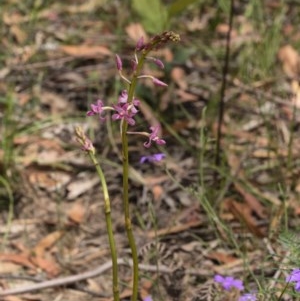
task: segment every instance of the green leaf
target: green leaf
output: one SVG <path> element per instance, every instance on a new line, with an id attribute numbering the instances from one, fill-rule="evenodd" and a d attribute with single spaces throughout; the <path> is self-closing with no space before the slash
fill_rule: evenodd
<path id="1" fill-rule="evenodd" d="M 168 13 L 166 7 L 162 4 L 160 0 L 132 0 L 132 6 L 133 8 L 141 18 L 141 22 L 146 30 L 151 33 L 159 33 L 165 30 L 168 18 Z"/>
<path id="2" fill-rule="evenodd" d="M 200 0 L 178 0 L 169 6 L 168 11 L 169 18 L 173 17 L 179 14 L 183 11 L 191 4 Z"/>

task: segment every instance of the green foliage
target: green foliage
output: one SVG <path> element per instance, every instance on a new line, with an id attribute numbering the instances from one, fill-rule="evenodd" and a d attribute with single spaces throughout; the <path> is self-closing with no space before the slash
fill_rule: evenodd
<path id="1" fill-rule="evenodd" d="M 294 232 L 288 231 L 284 231 L 286 232 L 281 233 L 279 237 L 279 242 L 282 244 L 285 249 L 289 251 L 288 261 L 292 266 L 294 268 L 298 266 L 299 266 L 299 261 L 300 253 L 299 246 L 300 240 L 300 236 Z"/>
<path id="2" fill-rule="evenodd" d="M 138 14 L 141 17 L 143 26 L 145 27 L 145 29 L 151 33 L 155 33 L 163 31 L 166 27 L 166 26 L 168 15 L 166 7 L 162 4 L 160 0 L 132 0 L 132 4 L 133 8 Z"/>
<path id="3" fill-rule="evenodd" d="M 3 174 L 6 174 L 7 169 L 11 166 L 11 164 L 13 161 L 13 139 L 14 137 L 16 124 L 15 124 L 13 116 L 14 108 L 14 101 L 12 96 L 10 95 L 6 95 L 8 96 L 0 100 L 0 104 L 3 100 L 5 109 L 4 108 L 4 113 L 1 125 L 2 127 L 2 132 L 1 147 L 4 153 L 3 160 Z"/>
<path id="4" fill-rule="evenodd" d="M 150 33 L 156 33 L 161 32 L 165 30 L 169 27 L 170 20 L 181 13 L 189 7 L 187 6 L 199 0 L 178 0 L 173 3 L 169 6 L 163 4 L 161 0 L 132 0 L 132 7 L 134 11 L 138 14 L 145 29 Z"/>

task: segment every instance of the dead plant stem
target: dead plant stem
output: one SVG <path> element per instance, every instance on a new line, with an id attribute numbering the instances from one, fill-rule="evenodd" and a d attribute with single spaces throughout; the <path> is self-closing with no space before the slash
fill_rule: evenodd
<path id="1" fill-rule="evenodd" d="M 220 155 L 221 150 L 222 130 L 223 121 L 225 108 L 225 93 L 227 85 L 227 76 L 229 68 L 230 48 L 231 34 L 233 25 L 234 7 L 234 0 L 230 0 L 229 24 L 229 28 L 227 32 L 226 43 L 226 47 L 225 60 L 222 73 L 222 81 L 220 93 L 220 98 L 219 109 L 218 120 L 217 135 L 216 148 L 215 163 L 216 167 L 220 167 L 221 156 Z"/>

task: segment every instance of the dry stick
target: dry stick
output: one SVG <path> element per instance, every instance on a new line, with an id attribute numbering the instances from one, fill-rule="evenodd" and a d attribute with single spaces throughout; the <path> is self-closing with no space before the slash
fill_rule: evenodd
<path id="1" fill-rule="evenodd" d="M 221 149 L 222 129 L 225 106 L 225 99 L 224 101 L 227 82 L 226 78 L 228 73 L 229 68 L 230 46 L 231 34 L 233 25 L 234 7 L 234 0 L 231 0 L 229 20 L 229 28 L 227 33 L 226 42 L 226 48 L 225 61 L 222 74 L 222 82 L 220 94 L 220 100 L 219 111 L 218 120 L 216 149 L 215 164 L 218 168 L 220 165 L 220 153 Z"/>
<path id="2" fill-rule="evenodd" d="M 43 289 L 56 287 L 63 286 L 80 281 L 95 277 L 100 275 L 112 267 L 112 262 L 110 261 L 97 268 L 89 271 L 74 275 L 46 281 L 26 286 L 0 291 L 0 297 L 10 295 L 14 295 L 27 293 Z M 210 271 L 196 270 L 190 269 L 192 270 L 186 270 L 187 273 L 190 274 L 202 276 L 212 276 L 213 272 L 212 270 Z M 139 264 L 139 269 L 150 272 L 157 272 L 157 265 L 151 265 Z M 170 268 L 163 265 L 159 265 L 158 270 L 162 273 L 172 273 L 175 271 Z M 117 261 L 118 265 L 123 265 L 132 266 L 132 262 L 118 257 Z"/>

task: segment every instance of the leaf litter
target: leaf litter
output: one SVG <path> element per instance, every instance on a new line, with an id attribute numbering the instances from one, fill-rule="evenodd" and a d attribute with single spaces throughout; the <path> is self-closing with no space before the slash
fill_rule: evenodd
<path id="1" fill-rule="evenodd" d="M 7 83 L 0 92 L 7 91 L 8 83 L 16 88 L 12 94 L 17 103 L 12 120 L 16 125 L 14 147 L 17 151 L 17 167 L 8 172 L 17 174 L 21 180 L 12 183 L 17 201 L 8 244 L 0 255 L 0 273 L 36 276 L 40 280 L 53 279 L 84 272 L 109 261 L 103 213 L 102 196 L 93 168 L 74 141 L 73 127 L 78 123 L 85 123 L 84 115 L 91 102 L 99 98 L 113 99 L 112 83 L 115 79 L 115 68 L 113 60 L 114 44 L 118 43 L 129 52 L 142 33 L 147 38 L 145 29 L 141 23 L 129 19 L 121 35 L 116 34 L 114 26 L 118 21 L 115 7 L 101 1 L 90 1 L 86 4 L 66 5 L 54 5 L 37 12 L 35 23 L 41 26 L 30 28 L 31 18 L 16 7 L 15 13 L 4 12 L 3 19 L 10 38 L 3 39 L 2 44 L 7 53 L 4 59 L 5 66 L 0 73 Z M 139 248 L 158 240 L 157 245 L 166 245 L 166 254 L 157 254 L 159 264 L 185 267 L 184 283 L 179 294 L 180 300 L 190 300 L 215 273 L 242 275 L 243 262 L 220 226 L 211 223 L 201 199 L 202 193 L 208 189 L 217 190 L 212 166 L 215 132 L 214 103 L 221 83 L 220 54 L 228 28 L 225 14 L 216 29 L 216 34 L 208 38 L 210 20 L 216 20 L 217 9 L 205 6 L 200 18 L 195 10 L 177 18 L 184 22 L 175 22 L 173 30 L 183 31 L 184 41 L 179 51 L 168 49 L 161 56 L 167 58 L 169 66 L 165 72 L 172 80 L 167 91 L 155 91 L 145 84 L 146 93 L 142 91 L 140 97 L 146 101 L 141 109 L 150 126 L 163 118 L 168 142 L 166 163 L 140 166 L 139 159 L 142 154 L 142 143 L 132 149 L 132 162 L 131 179 L 133 187 L 130 196 L 136 213 L 134 222 Z M 262 241 L 274 230 L 273 237 L 277 238 L 284 213 L 277 183 L 291 187 L 286 200 L 294 225 L 299 215 L 299 167 L 300 141 L 295 129 L 299 122 L 298 110 L 299 104 L 299 52 L 289 44 L 278 49 L 278 60 L 273 76 L 257 80 L 251 77 L 247 84 L 237 73 L 228 75 L 222 146 L 226 160 L 226 175 L 222 193 L 207 191 L 220 206 L 219 216 L 232 230 L 232 234 L 239 239 L 248 253 L 249 267 L 258 275 L 255 265 L 259 262 L 266 275 L 274 275 L 274 261 L 264 260 L 271 253 Z M 121 171 L 117 155 L 110 143 L 110 138 L 119 144 L 117 133 L 108 138 L 102 125 L 92 124 L 95 143 L 104 163 L 112 198 L 119 256 L 127 258 L 128 247 L 124 238 L 121 196 Z M 103 300 L 110 300 L 110 273 L 106 272 L 91 280 L 64 287 L 59 292 L 55 289 L 45 290 L 45 294 L 32 293 L 35 300 L 99 300 L 91 293 L 73 293 L 84 286 L 103 295 Z M 252 43 L 259 43 L 264 38 L 241 13 L 236 20 L 241 30 L 235 30 L 232 42 L 233 51 L 232 62 L 234 66 L 240 64 L 238 54 Z M 161 282 L 164 300 L 172 300 L 171 288 L 172 274 L 163 276 L 144 270 L 141 297 L 151 293 L 157 294 L 156 280 Z M 11 281 L 9 275 L 0 281 L 3 288 L 21 286 L 22 282 Z M 205 146 L 199 142 L 199 130 L 204 126 L 210 136 Z M 129 270 L 122 266 L 121 273 L 124 283 L 131 284 Z M 102 14 L 109 13 L 116 23 L 103 19 L 100 24 L 95 12 Z M 284 250 L 276 241 L 271 241 L 275 253 L 285 255 Z M 200 187 L 199 168 L 204 170 L 204 187 Z M 125 284 L 122 289 L 123 298 L 131 296 Z M 193 270 L 203 271 L 206 276 L 194 276 Z M 81 28 L 73 21 L 79 17 L 83 19 Z M 205 160 L 199 162 L 200 151 L 205 151 Z M 207 108 L 206 120 L 201 119 L 203 108 Z M 0 156 L 0 168 L 3 166 L 4 155 Z M 42 33 L 42 40 L 37 35 L 38 27 Z M 246 4 L 238 4 L 242 12 Z M 55 26 L 63 29 L 55 34 Z M 285 34 L 290 38 L 291 27 Z M 4 210 L 2 224 L 6 224 Z M 37 126 L 33 134 L 31 126 Z"/>

